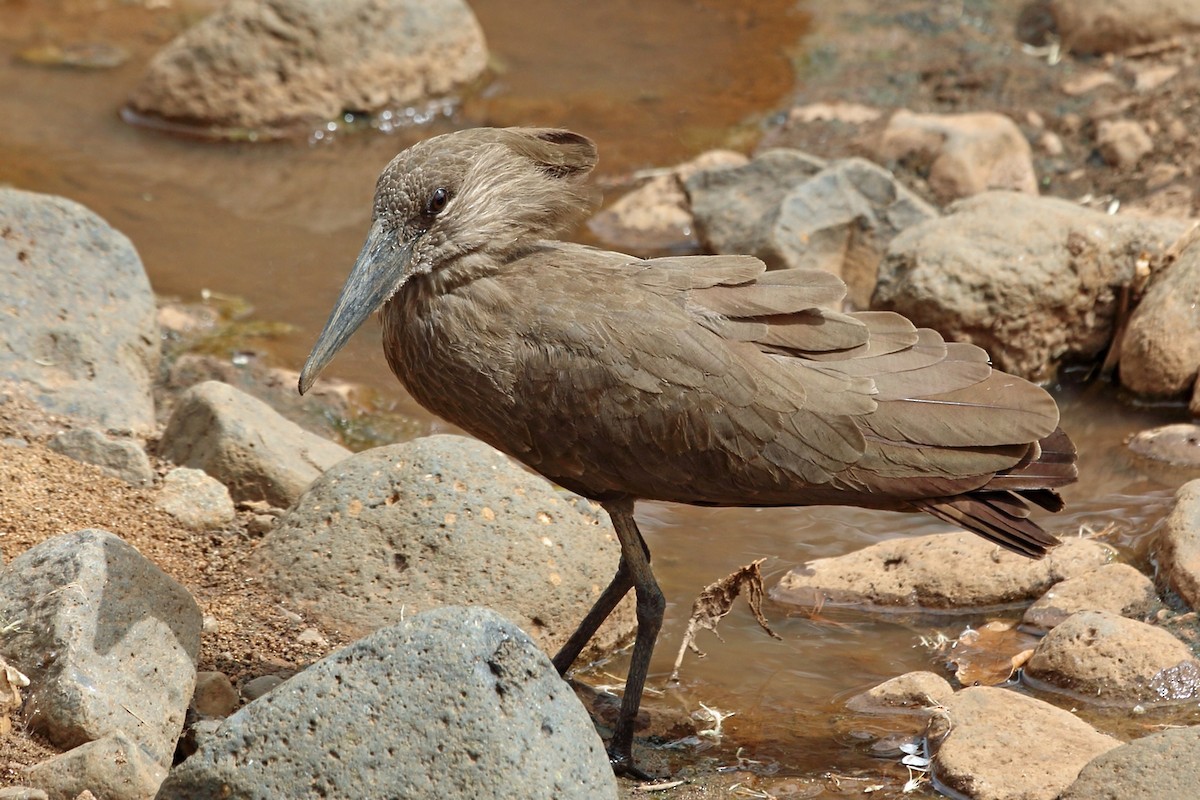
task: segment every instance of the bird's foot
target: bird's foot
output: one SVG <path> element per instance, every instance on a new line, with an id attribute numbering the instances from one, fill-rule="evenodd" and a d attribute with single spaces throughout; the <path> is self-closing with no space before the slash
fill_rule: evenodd
<path id="1" fill-rule="evenodd" d="M 634 761 L 630 748 L 621 748 L 622 752 L 610 747 L 609 754 L 609 760 L 615 775 L 619 777 L 623 777 L 642 782 L 650 782 L 659 780 L 659 776 L 653 775 L 639 768 Z"/>

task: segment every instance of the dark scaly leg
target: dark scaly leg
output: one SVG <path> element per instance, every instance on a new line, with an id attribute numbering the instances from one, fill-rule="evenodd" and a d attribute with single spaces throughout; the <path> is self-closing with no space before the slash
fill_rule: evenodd
<path id="1" fill-rule="evenodd" d="M 609 748 L 610 761 L 616 774 L 649 781 L 650 776 L 638 769 L 633 761 L 632 748 L 634 726 L 657 637 L 661 627 L 665 611 L 665 600 L 651 570 L 648 553 L 633 515 L 634 501 L 631 497 L 603 503 L 611 518 L 622 549 L 622 565 L 628 572 L 636 593 L 637 631 L 619 717 Z"/>
<path id="2" fill-rule="evenodd" d="M 628 592 L 634 586 L 632 573 L 628 566 L 626 559 L 622 555 L 616 574 L 575 631 L 554 657 L 553 663 L 559 674 L 563 677 L 578 657 L 583 648 Z"/>

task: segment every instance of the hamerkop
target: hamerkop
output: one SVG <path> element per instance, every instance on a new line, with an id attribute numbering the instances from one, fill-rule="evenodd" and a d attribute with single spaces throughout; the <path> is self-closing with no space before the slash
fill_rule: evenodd
<path id="1" fill-rule="evenodd" d="M 799 269 L 771 271 L 751 256 L 696 256 L 644 259 L 551 239 L 586 215 L 594 205 L 584 181 L 598 159 L 592 141 L 570 131 L 546 129 L 472 129 L 428 139 L 397 155 L 378 180 L 368 238 L 299 378 L 303 393 L 369 314 L 381 309 L 385 355 L 393 372 L 419 403 L 566 488 L 599 502 L 610 515 L 623 553 L 614 578 L 553 662 L 563 674 L 630 587 L 636 590 L 637 631 L 620 717 L 608 751 L 618 773 L 640 776 L 632 760 L 633 725 L 665 605 L 633 514 L 637 499 L 724 506 L 784 506 L 835 504 L 930 513 L 1020 553 L 1038 557 L 1057 542 L 1030 519 L 1027 500 L 1054 512 L 1063 504 L 1053 489 L 1076 479 L 1074 445 L 1060 429 L 1057 403 L 1038 386 L 992 369 L 985 351 L 968 344 L 952 343 L 894 313 L 831 311 L 844 298 L 844 284 L 828 272 Z"/>

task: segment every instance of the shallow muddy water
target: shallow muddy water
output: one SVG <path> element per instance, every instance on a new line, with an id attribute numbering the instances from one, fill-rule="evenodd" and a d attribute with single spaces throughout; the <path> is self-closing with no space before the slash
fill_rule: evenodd
<path id="1" fill-rule="evenodd" d="M 168 136 L 124 123 L 117 113 L 154 50 L 213 4 L 197 2 L 155 11 L 131 4 L 0 0 L 0 184 L 66 196 L 88 205 L 134 241 L 157 292 L 195 301 L 204 288 L 244 297 L 256 308 L 256 318 L 292 322 L 297 332 L 272 344 L 271 360 L 298 369 L 362 241 L 376 174 L 396 152 L 418 138 L 479 123 L 564 125 L 594 137 L 601 147 L 600 179 L 619 184 L 631 171 L 678 162 L 712 146 L 751 145 L 760 120 L 786 102 L 808 21 L 802 6 L 780 0 L 735 3 L 698 0 L 605 3 L 480 0 L 473 3 L 493 50 L 497 73 L 451 115 L 393 132 L 329 130 L 307 142 L 232 144 Z M 867 750 L 874 722 L 846 717 L 841 704 L 847 694 L 908 670 L 943 666 L 918 640 L 939 630 L 953 636 L 983 616 L 883 620 L 840 609 L 805 615 L 768 603 L 765 611 L 782 641 L 767 638 L 740 602 L 721 625 L 724 643 L 702 634 L 707 659 L 687 658 L 681 686 L 660 700 L 694 712 L 701 703 L 737 714 L 724 723 L 723 761 L 740 746 L 743 756 L 789 774 L 884 770 Z M 769 586 L 783 571 L 813 558 L 841 554 L 891 536 L 941 530 L 939 524 L 922 516 L 844 509 L 708 510 L 645 503 L 638 510 L 670 608 L 653 666 L 652 689 L 666 682 L 693 598 L 705 585 L 756 558 L 769 557 L 764 567 Z M 1060 390 L 1065 427 L 1079 444 L 1081 482 L 1065 491 L 1069 509 L 1048 524 L 1066 535 L 1116 524 L 1111 540 L 1146 570 L 1145 541 L 1162 517 L 1174 487 L 1145 476 L 1122 446 L 1128 433 L 1182 417 L 1180 408 L 1136 409 L 1116 402 L 1110 386 Z M 445 429 L 403 398 L 379 351 L 378 327 L 370 323 L 335 361 L 327 374 L 372 385 L 397 397 L 398 408 L 419 415 L 430 429 Z M 94 72 L 23 65 L 15 56 L 30 46 L 91 40 L 120 45 L 132 56 L 119 68 Z M 604 669 L 623 675 L 625 662 L 618 658 Z"/>

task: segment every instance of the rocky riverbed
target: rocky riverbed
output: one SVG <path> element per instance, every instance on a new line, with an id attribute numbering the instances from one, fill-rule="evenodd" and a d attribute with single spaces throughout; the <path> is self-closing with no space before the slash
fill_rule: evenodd
<path id="1" fill-rule="evenodd" d="M 369 439 L 412 439 L 400 424 L 364 414 L 364 390 L 333 383 L 312 398 L 294 399 L 295 373 L 204 352 L 225 321 L 215 304 L 179 304 L 155 297 L 133 241 L 79 203 L 11 187 L 0 195 L 0 685 L 0 797 L 640 797 L 634 784 L 612 778 L 597 730 L 612 720 L 612 699 L 559 681 L 548 659 L 614 572 L 618 550 L 605 514 L 471 439 L 443 434 L 363 449 L 356 425 L 379 425 Z M 1140 463 L 1178 491 L 1143 557 L 1132 558 L 1109 530 L 1081 531 L 1041 562 L 1026 561 L 958 531 L 891 539 L 851 553 L 797 565 L 768 588 L 778 608 L 815 616 L 833 607 L 912 617 L 1022 608 L 1021 622 L 983 626 L 929 646 L 945 653 L 944 673 L 910 672 L 846 699 L 840 712 L 880 759 L 878 772 L 781 776 L 733 753 L 709 760 L 703 746 L 722 725 L 650 701 L 637 755 L 682 782 L 660 788 L 664 797 L 922 796 L 938 787 L 967 798 L 1184 798 L 1200 781 L 1200 624 L 1200 468 L 1200 243 L 1196 243 L 1193 109 L 1176 101 L 1200 84 L 1194 3 L 1165 3 L 1146 19 L 1137 3 L 1115 3 L 1106 26 L 1082 3 L 1052 2 L 1018 13 L 1006 4 L 902 14 L 824 43 L 838 50 L 748 152 L 715 152 L 655 171 L 591 221 L 591 235 L 623 250 L 755 253 L 771 266 L 819 266 L 844 278 L 854 307 L 896 310 L 948 336 L 986 346 L 997 366 L 1038 381 L 1089 368 L 1099 389 L 1134 402 L 1175 404 L 1179 424 L 1131 441 Z M 371 112 L 396 101 L 353 80 L 380 61 L 348 59 L 336 35 L 311 48 L 280 46 L 319 29 L 371 24 L 371 13 L 312 24 L 321 3 L 237 2 L 172 43 L 150 66 L 131 107 L 169 122 L 277 136 L 341 107 Z M 322 87 L 307 106 L 196 61 L 266 31 L 277 33 L 264 57 Z M 463 73 L 412 90 L 429 97 L 475 80 L 483 61 L 476 27 L 455 26 Z M 589 657 L 602 660 L 630 638 L 634 615 L 625 606 L 599 636 Z M 425 75 L 427 52 L 385 64 Z M 887 40 L 894 58 L 866 57 Z"/>

